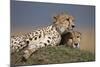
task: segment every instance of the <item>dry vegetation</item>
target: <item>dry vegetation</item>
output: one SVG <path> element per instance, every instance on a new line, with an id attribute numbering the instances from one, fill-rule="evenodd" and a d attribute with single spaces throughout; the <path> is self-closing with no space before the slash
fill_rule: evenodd
<path id="1" fill-rule="evenodd" d="M 33 65 L 48 64 L 52 64 L 65 63 L 80 62 L 95 61 L 95 55 L 89 52 L 80 50 L 79 49 L 75 49 L 63 46 L 63 45 L 59 46 L 51 47 L 50 46 L 43 48 L 40 49 L 33 54 L 32 54 L 30 58 L 25 62 L 22 61 L 21 58 L 23 54 L 23 51 L 22 51 L 18 53 L 12 54 L 11 57 L 11 63 L 12 67 L 14 65 Z"/>

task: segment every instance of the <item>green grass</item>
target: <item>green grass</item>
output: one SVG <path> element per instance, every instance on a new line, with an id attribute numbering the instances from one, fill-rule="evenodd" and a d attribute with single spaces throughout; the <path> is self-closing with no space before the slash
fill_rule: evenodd
<path id="1" fill-rule="evenodd" d="M 25 62 L 22 62 L 21 59 L 22 54 L 23 55 L 22 51 L 18 53 L 14 54 L 11 55 L 11 64 L 14 65 L 12 64 L 17 65 L 33 65 L 48 64 L 52 64 L 65 63 L 80 62 L 95 61 L 95 55 L 89 52 L 80 50 L 78 49 L 71 48 L 63 46 L 59 46 L 51 47 L 50 46 L 48 47 L 42 48 L 37 51 L 36 52 L 31 55 L 33 56 L 29 56 L 31 57 Z"/>

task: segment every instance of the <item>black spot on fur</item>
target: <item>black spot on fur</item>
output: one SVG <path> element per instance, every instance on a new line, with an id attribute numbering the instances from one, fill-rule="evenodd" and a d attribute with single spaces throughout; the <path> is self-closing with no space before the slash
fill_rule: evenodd
<path id="1" fill-rule="evenodd" d="M 41 35 L 39 35 L 39 38 L 41 38 Z"/>
<path id="2" fill-rule="evenodd" d="M 13 44 L 13 41 L 12 42 Z"/>
<path id="3" fill-rule="evenodd" d="M 35 37 L 34 40 L 37 40 L 37 37 Z"/>
<path id="4" fill-rule="evenodd" d="M 16 36 L 11 36 L 13 38 Z"/>
<path id="5" fill-rule="evenodd" d="M 53 28 L 50 29 L 53 30 Z"/>
<path id="6" fill-rule="evenodd" d="M 17 42 L 14 42 L 15 45 Z"/>
<path id="7" fill-rule="evenodd" d="M 59 35 L 58 36 L 59 38 Z"/>
<path id="8" fill-rule="evenodd" d="M 51 39 L 51 37 L 47 37 L 50 39 Z"/>
<path id="9" fill-rule="evenodd" d="M 18 47 L 17 47 L 18 49 L 20 48 Z"/>
<path id="10" fill-rule="evenodd" d="M 38 34 L 38 32 L 34 32 L 37 34 Z"/>
<path id="11" fill-rule="evenodd" d="M 27 44 L 29 44 L 29 41 L 26 41 Z"/>
<path id="12" fill-rule="evenodd" d="M 51 43 L 49 42 L 51 41 L 47 40 L 48 43 Z"/>
<path id="13" fill-rule="evenodd" d="M 20 46 L 22 47 L 24 45 L 21 44 Z"/>
<path id="14" fill-rule="evenodd" d="M 24 57 L 23 56 L 21 62 L 26 62 L 28 60 Z"/>
<path id="15" fill-rule="evenodd" d="M 38 31 L 40 31 L 39 29 Z"/>
<path id="16" fill-rule="evenodd" d="M 29 40 L 32 40 L 32 38 L 29 38 Z"/>
<path id="17" fill-rule="evenodd" d="M 45 46 L 48 46 L 46 45 L 48 44 L 44 43 Z"/>

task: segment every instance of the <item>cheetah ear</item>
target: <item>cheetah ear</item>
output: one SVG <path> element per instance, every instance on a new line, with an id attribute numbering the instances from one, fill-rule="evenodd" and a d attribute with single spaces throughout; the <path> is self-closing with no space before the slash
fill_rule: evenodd
<path id="1" fill-rule="evenodd" d="M 57 16 L 53 16 L 54 19 L 57 19 Z"/>
<path id="2" fill-rule="evenodd" d="M 57 22 L 57 20 L 58 16 L 53 16 L 53 23 Z"/>

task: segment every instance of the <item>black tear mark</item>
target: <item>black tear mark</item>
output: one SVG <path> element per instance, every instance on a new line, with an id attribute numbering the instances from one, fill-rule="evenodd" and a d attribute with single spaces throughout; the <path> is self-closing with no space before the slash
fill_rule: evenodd
<path id="1" fill-rule="evenodd" d="M 51 41 L 47 40 L 48 43 L 51 43 L 49 42 Z"/>

